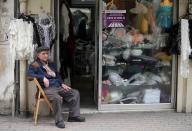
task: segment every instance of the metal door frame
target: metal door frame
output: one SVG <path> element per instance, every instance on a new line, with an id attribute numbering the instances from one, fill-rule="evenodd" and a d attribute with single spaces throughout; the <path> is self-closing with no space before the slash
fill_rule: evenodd
<path id="1" fill-rule="evenodd" d="M 167 103 L 151 104 L 124 104 L 126 105 L 118 104 L 102 104 L 101 101 L 102 95 L 101 97 L 102 81 L 102 1 L 100 0 L 99 3 L 99 51 L 98 55 L 99 59 L 98 64 L 98 110 L 101 111 L 140 111 L 155 111 L 170 110 L 174 110 L 175 108 L 176 100 L 176 96 L 177 78 L 177 58 L 174 54 L 172 61 L 172 74 L 171 93 L 171 103 Z M 176 23 L 178 19 L 177 17 L 178 11 L 177 13 L 178 7 L 178 3 L 176 2 L 174 2 L 173 17 L 173 23 Z"/>

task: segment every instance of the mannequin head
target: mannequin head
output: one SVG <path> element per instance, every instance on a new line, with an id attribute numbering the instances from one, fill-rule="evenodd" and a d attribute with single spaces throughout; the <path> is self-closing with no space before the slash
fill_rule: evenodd
<path id="1" fill-rule="evenodd" d="M 173 6 L 173 4 L 172 0 L 162 0 L 160 4 L 162 6 Z"/>

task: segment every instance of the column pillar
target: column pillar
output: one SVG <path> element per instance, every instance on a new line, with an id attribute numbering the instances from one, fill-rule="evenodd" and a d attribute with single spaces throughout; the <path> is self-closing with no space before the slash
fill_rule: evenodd
<path id="1" fill-rule="evenodd" d="M 27 82 L 26 75 L 27 65 L 27 61 L 25 60 L 20 60 L 20 113 L 21 115 L 25 115 L 27 111 L 27 98 L 28 100 L 27 95 Z"/>
<path id="2" fill-rule="evenodd" d="M 27 12 L 27 0 L 19 0 L 20 4 L 20 13 L 22 13 L 26 14 Z"/>
<path id="3" fill-rule="evenodd" d="M 26 115 L 27 111 L 27 98 L 28 100 L 27 95 L 27 80 L 26 76 L 27 66 L 27 60 L 25 59 L 21 60 L 20 61 L 20 114 L 22 115 Z M 20 13 L 28 14 L 27 13 L 27 0 L 19 0 L 20 4 Z"/>

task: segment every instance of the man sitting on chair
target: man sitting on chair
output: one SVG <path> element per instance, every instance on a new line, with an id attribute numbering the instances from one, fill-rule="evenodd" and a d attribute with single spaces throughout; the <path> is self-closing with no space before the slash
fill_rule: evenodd
<path id="1" fill-rule="evenodd" d="M 65 128 L 64 121 L 62 114 L 62 106 L 63 100 L 67 102 L 69 105 L 70 110 L 68 120 L 68 122 L 84 122 L 85 118 L 80 116 L 80 96 L 78 91 L 64 84 L 59 74 L 56 70 L 54 63 L 50 62 L 49 59 L 49 48 L 43 46 L 36 49 L 36 57 L 35 61 L 31 64 L 29 66 L 28 71 L 27 73 L 28 77 L 37 78 L 45 93 L 49 100 L 52 101 L 55 117 L 55 123 L 58 128 Z"/>

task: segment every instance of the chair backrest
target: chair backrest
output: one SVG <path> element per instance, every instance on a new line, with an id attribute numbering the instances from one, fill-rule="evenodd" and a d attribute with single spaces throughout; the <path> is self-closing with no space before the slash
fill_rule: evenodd
<path id="1" fill-rule="evenodd" d="M 36 78 L 34 78 L 34 83 L 35 83 L 37 87 L 39 92 L 38 94 L 38 98 L 39 100 L 41 96 L 41 94 L 48 105 L 51 109 L 52 110 L 53 110 L 52 106 L 48 99 L 41 86 Z M 39 95 L 39 93 L 40 93 L 40 94 Z"/>

